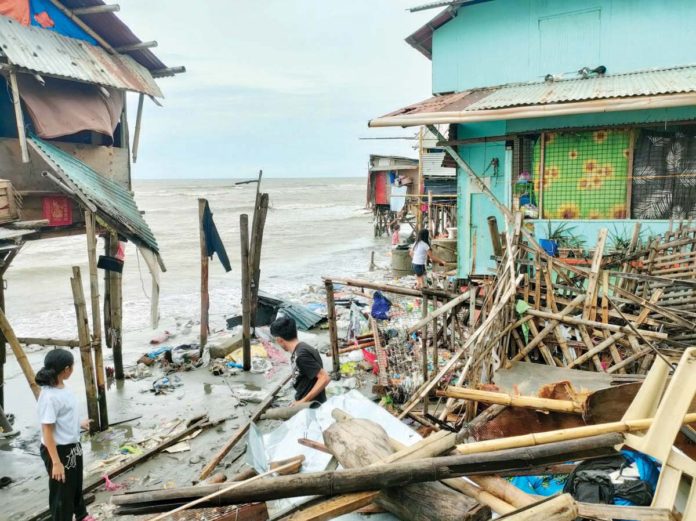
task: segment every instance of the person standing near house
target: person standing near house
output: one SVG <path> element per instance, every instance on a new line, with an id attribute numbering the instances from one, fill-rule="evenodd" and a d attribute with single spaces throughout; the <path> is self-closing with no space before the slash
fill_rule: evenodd
<path id="1" fill-rule="evenodd" d="M 425 282 L 426 265 L 428 261 L 436 262 L 443 267 L 446 263 L 433 254 L 430 246 L 429 237 L 429 231 L 423 228 L 419 233 L 416 241 L 410 250 L 410 254 L 412 258 L 412 269 L 417 278 L 416 285 L 416 289 L 423 289 Z"/>
<path id="2" fill-rule="evenodd" d="M 392 236 L 391 240 L 392 246 L 398 246 L 400 243 L 400 237 L 399 233 L 400 231 L 400 227 L 399 223 L 394 223 L 392 226 Z"/>
<path id="3" fill-rule="evenodd" d="M 83 470 L 82 449 L 80 443 L 80 427 L 89 429 L 89 420 L 79 421 L 76 396 L 65 386 L 65 381 L 73 374 L 74 357 L 68 350 L 54 349 L 46 355 L 43 368 L 36 373 L 35 381 L 42 388 L 38 400 L 38 414 L 41 427 L 41 441 L 40 454 L 49 475 L 49 507 L 52 521 L 73 521 L 73 515 L 75 521 L 95 521 L 93 517 L 87 513 L 83 495 Z"/>
<path id="4" fill-rule="evenodd" d="M 287 317 L 282 317 L 277 319 L 271 324 L 270 331 L 275 340 L 283 349 L 291 354 L 292 383 L 295 390 L 295 401 L 293 405 L 304 403 L 313 403 L 312 408 L 326 401 L 325 390 L 331 379 L 329 375 L 323 367 L 323 363 L 321 357 L 315 348 L 297 339 L 297 328 L 294 319 Z"/>

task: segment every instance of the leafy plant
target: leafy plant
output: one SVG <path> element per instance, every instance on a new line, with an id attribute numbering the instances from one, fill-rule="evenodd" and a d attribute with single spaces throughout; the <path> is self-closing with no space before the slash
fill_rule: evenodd
<path id="1" fill-rule="evenodd" d="M 577 226 L 572 226 L 565 222 L 559 224 L 554 228 L 550 220 L 547 223 L 547 239 L 555 241 L 558 244 L 559 248 L 572 249 L 584 249 L 586 242 L 584 238 L 583 238 L 575 232 Z"/>

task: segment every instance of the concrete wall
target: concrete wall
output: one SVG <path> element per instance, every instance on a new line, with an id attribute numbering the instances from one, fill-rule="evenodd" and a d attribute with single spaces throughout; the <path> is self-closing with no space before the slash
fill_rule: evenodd
<path id="1" fill-rule="evenodd" d="M 433 92 L 440 93 L 515 82 L 540 81 L 547 74 L 571 73 L 567 77 L 576 77 L 575 71 L 584 66 L 606 65 L 610 74 L 652 68 L 694 64 L 693 48 L 696 44 L 696 32 L 692 29 L 696 14 L 696 3 L 692 0 L 671 0 L 664 2 L 649 0 L 494 0 L 461 8 L 456 18 L 435 31 L 433 38 Z"/>

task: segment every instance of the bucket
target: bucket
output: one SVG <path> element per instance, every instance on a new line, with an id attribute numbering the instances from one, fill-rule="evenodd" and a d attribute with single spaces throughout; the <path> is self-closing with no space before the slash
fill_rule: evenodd
<path id="1" fill-rule="evenodd" d="M 401 249 L 396 247 L 392 252 L 391 266 L 393 275 L 398 278 L 412 274 L 412 270 L 411 266 L 412 262 L 408 248 Z"/>

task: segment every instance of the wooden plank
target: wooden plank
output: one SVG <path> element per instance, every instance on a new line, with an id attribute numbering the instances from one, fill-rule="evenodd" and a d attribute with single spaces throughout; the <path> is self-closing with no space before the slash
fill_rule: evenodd
<path id="1" fill-rule="evenodd" d="M 337 328 L 335 303 L 334 300 L 334 290 L 333 283 L 329 280 L 325 280 L 324 285 L 325 285 L 327 312 L 327 318 L 329 330 L 329 339 L 331 348 L 333 368 L 333 375 L 334 379 L 340 379 L 340 365 Z"/>
<path id="2" fill-rule="evenodd" d="M 574 500 L 570 494 L 561 494 L 542 501 L 500 517 L 499 519 L 509 521 L 537 521 L 540 519 L 547 521 L 574 521 L 578 516 L 578 510 Z"/>
<path id="3" fill-rule="evenodd" d="M 30 161 L 26 136 L 24 117 L 21 105 L 21 102 L 16 75 L 15 71 L 10 71 L 9 74 L 10 86 L 12 94 L 12 101 L 14 109 L 16 121 L 19 142 L 20 146 L 22 162 L 25 163 L 29 163 Z"/>
<path id="4" fill-rule="evenodd" d="M 37 345 L 42 346 L 63 347 L 74 348 L 81 346 L 78 340 L 59 339 L 51 338 L 25 337 L 18 337 L 17 339 L 20 344 L 27 345 Z"/>
<path id="5" fill-rule="evenodd" d="M 208 477 L 227 454 L 239 441 L 246 433 L 249 429 L 252 423 L 258 420 L 263 413 L 272 403 L 278 393 L 287 382 L 291 380 L 292 374 L 288 374 L 277 386 L 273 388 L 269 394 L 259 406 L 247 422 L 237 429 L 229 440 L 204 468 L 201 473 L 199 479 L 202 481 Z"/>
<path id="6" fill-rule="evenodd" d="M 252 319 L 251 312 L 251 285 L 252 283 L 250 271 L 249 242 L 248 214 L 240 214 L 240 244 L 241 252 L 240 256 L 241 270 L 242 313 L 242 336 L 243 368 L 245 372 L 251 370 L 251 325 Z"/>
<path id="7" fill-rule="evenodd" d="M 605 520 L 620 519 L 630 519 L 638 521 L 674 521 L 674 517 L 672 516 L 671 509 L 663 508 L 628 506 L 621 506 L 613 505 L 576 502 L 578 509 L 578 513 L 580 517 Z"/>

